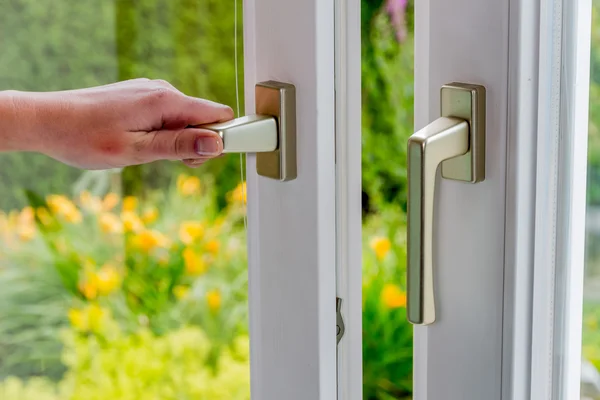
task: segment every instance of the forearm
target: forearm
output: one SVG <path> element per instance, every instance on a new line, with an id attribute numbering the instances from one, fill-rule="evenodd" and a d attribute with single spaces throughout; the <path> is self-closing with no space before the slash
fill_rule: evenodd
<path id="1" fill-rule="evenodd" d="M 33 99 L 23 92 L 11 91 L 0 91 L 0 152 L 5 151 L 28 151 L 33 150 L 34 133 L 35 131 L 36 109 Z"/>

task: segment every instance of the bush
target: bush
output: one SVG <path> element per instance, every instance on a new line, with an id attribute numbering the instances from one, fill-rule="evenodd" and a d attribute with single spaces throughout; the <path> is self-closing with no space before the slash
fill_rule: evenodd
<path id="1" fill-rule="evenodd" d="M 198 327 L 184 327 L 160 337 L 145 329 L 126 335 L 114 327 L 106 330 L 104 335 L 87 335 L 67 330 L 62 333 L 64 344 L 63 359 L 68 368 L 64 379 L 56 385 L 46 379 L 36 378 L 24 382 L 17 378 L 10 378 L 0 385 L 0 392 L 3 400 L 102 400 L 106 399 L 123 400 L 153 399 L 168 400 L 192 399 L 239 400 L 250 398 L 249 381 L 249 350 L 247 337 L 239 337 L 221 356 L 217 365 L 213 368 L 207 366 L 211 345 L 204 333 Z"/>
<path id="2" fill-rule="evenodd" d="M 62 195 L 50 195 L 44 200 L 30 192 L 31 205 L 18 212 L 0 213 L 0 330 L 0 376 L 15 374 L 24 378 L 42 373 L 58 379 L 65 369 L 59 358 L 61 347 L 57 332 L 70 324 L 83 332 L 95 332 L 89 314 L 91 304 L 109 309 L 124 332 L 135 332 L 142 326 L 159 336 L 188 325 L 201 326 L 213 344 L 211 363 L 216 365 L 221 350 L 247 331 L 247 274 L 243 216 L 245 199 L 242 185 L 228 195 L 228 208 L 219 212 L 210 180 L 203 183 L 195 176 L 181 175 L 170 186 L 170 191 L 153 193 L 147 203 L 131 196 L 121 199 L 114 192 L 100 198 L 84 192 L 73 201 Z"/>

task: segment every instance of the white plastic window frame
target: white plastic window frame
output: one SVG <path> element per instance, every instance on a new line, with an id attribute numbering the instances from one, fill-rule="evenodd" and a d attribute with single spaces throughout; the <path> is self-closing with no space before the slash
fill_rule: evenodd
<path id="1" fill-rule="evenodd" d="M 511 43 L 510 96 L 511 100 L 507 198 L 506 263 L 512 266 L 506 276 L 504 350 L 503 399 L 578 399 L 580 395 L 582 311 L 585 228 L 585 214 L 591 22 L 591 0 L 512 0 L 511 5 Z"/>

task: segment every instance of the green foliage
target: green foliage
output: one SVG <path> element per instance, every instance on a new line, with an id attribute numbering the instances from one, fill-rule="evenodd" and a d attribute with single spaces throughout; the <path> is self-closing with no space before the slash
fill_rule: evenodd
<path id="1" fill-rule="evenodd" d="M 143 329 L 127 336 L 117 329 L 102 337 L 78 334 L 69 330 L 63 332 L 64 349 L 63 359 L 68 369 L 64 379 L 56 385 L 43 379 L 35 378 L 26 383 L 12 377 L 0 385 L 0 392 L 3 400 L 101 400 L 110 399 L 119 400 L 158 399 L 163 400 L 200 399 L 223 400 L 241 400 L 250 398 L 248 356 L 249 358 L 248 337 L 240 337 L 223 353 L 214 369 L 207 367 L 206 361 L 210 354 L 211 343 L 200 329 L 195 327 L 183 327 L 162 337 Z"/>
<path id="2" fill-rule="evenodd" d="M 582 347 L 582 352 L 585 358 L 593 364 L 596 368 L 600 370 L 600 305 L 597 299 L 593 301 L 584 300 L 583 313 Z"/>
<path id="3" fill-rule="evenodd" d="M 369 219 L 363 230 L 365 239 L 363 265 L 363 375 L 364 389 L 363 396 L 365 400 L 410 398 L 412 391 L 412 327 L 406 320 L 406 231 L 405 218 L 401 210 L 388 207 L 378 215 Z"/>
<path id="4" fill-rule="evenodd" d="M 596 0 L 593 2 L 592 13 L 591 56 L 590 58 L 591 68 L 590 82 L 589 125 L 588 150 L 588 204 L 596 205 L 600 204 L 600 22 L 599 18 L 600 8 L 600 2 Z"/>
<path id="5" fill-rule="evenodd" d="M 0 322 L 0 379 L 13 375 L 24 377 L 40 375 L 44 375 L 52 379 L 57 379 L 64 373 L 64 367 L 60 361 L 61 345 L 57 337 L 57 331 L 68 324 L 65 311 L 69 305 L 69 297 L 65 293 L 59 277 L 49 264 L 43 248 L 37 248 L 36 253 L 16 254 L 10 259 L 11 266 L 5 261 L 0 260 Z"/>
<path id="6" fill-rule="evenodd" d="M 169 0 L 67 1 L 41 2 L 33 0 L 9 0 L 2 8 L 0 15 L 0 90 L 9 89 L 32 91 L 49 91 L 93 86 L 136 77 L 161 78 L 169 81 L 186 94 L 206 98 L 236 107 L 235 64 L 233 2 L 217 0 Z M 4 188 L 0 203 L 0 209 L 18 208 L 27 204 L 22 189 L 27 188 L 43 195 L 54 193 L 69 193 L 71 184 L 82 172 L 39 155 L 25 154 L 1 154 L 0 159 L 0 186 Z M 160 188 L 169 183 L 169 177 L 184 170 L 184 165 L 161 162 L 128 170 L 123 175 L 124 192 L 143 196 L 147 189 Z M 225 194 L 239 183 L 239 158 L 234 156 L 217 160 L 193 173 L 201 176 L 206 174 L 219 177 L 219 206 L 225 206 Z M 243 92 L 243 72 L 242 11 L 238 11 L 238 74 L 240 89 Z"/>
<path id="7" fill-rule="evenodd" d="M 51 196 L 44 200 L 30 193 L 32 205 L 19 212 L 0 213 L 0 352 L 0 378 L 12 375 L 24 378 L 42 374 L 54 379 L 62 377 L 65 366 L 60 359 L 61 344 L 57 333 L 70 324 L 81 332 L 96 333 L 98 307 L 109 310 L 125 333 L 136 332 L 141 327 L 161 336 L 184 326 L 201 326 L 212 342 L 209 366 L 217 366 L 223 350 L 247 332 L 247 274 L 241 186 L 229 195 L 227 208 L 219 212 L 212 184 L 207 179 L 202 185 L 197 177 L 181 175 L 169 185 L 170 190 L 152 193 L 147 203 L 130 196 L 121 201 L 113 192 L 102 199 L 84 192 L 73 201 L 65 196 Z"/>
<path id="8" fill-rule="evenodd" d="M 413 131 L 413 91 L 413 41 L 411 32 L 404 43 L 398 43 L 394 30 L 389 23 L 389 17 L 380 6 L 380 2 L 363 2 L 362 17 L 362 122 L 363 131 L 362 156 L 364 202 L 363 207 L 366 211 L 390 204 L 400 204 L 405 210 L 407 196 L 406 173 L 406 147 L 407 139 Z"/>
<path id="9" fill-rule="evenodd" d="M 0 294 L 0 379 L 11 373 L 18 376 L 0 383 L 0 397 L 7 400 L 118 399 L 157 398 L 164 399 L 247 398 L 247 356 L 238 359 L 233 349 L 247 332 L 247 280 L 241 207 L 231 205 L 226 194 L 239 182 L 239 158 L 235 156 L 216 160 L 193 172 L 177 163 L 163 162 L 126 169 L 120 177 L 110 172 L 83 173 L 39 155 L 7 154 L 0 156 L 1 209 L 21 208 L 35 200 L 25 195 L 25 188 L 43 198 L 54 193 L 70 194 L 95 185 L 93 195 L 103 195 L 109 190 L 137 196 L 141 203 L 135 211 L 140 216 L 150 205 L 160 210 L 160 218 L 145 226 L 171 240 L 171 245 L 140 251 L 140 231 L 109 235 L 100 227 L 100 214 L 73 198 L 82 215 L 82 222 L 66 221 L 63 214 L 46 224 L 36 215 L 36 236 L 31 240 L 28 222 L 10 225 L 10 230 L 22 239 L 3 241 L 0 232 L 0 288 L 12 287 Z M 185 93 L 236 106 L 232 3 L 218 0 L 118 0 L 111 2 L 9 0 L 0 16 L 0 89 L 55 90 L 97 85 L 140 76 L 169 80 Z M 412 1 L 406 15 L 408 37 L 398 43 L 382 0 L 362 0 L 363 149 L 363 174 L 364 208 L 371 212 L 365 226 L 364 337 L 364 398 L 370 400 L 408 397 L 411 391 L 412 329 L 405 320 L 404 212 L 406 201 L 406 140 L 413 130 L 413 72 Z M 187 221 L 202 221 L 209 236 L 190 246 L 199 254 L 208 253 L 205 247 L 212 238 L 221 243 L 221 255 L 210 260 L 208 272 L 195 277 L 186 272 L 185 245 L 179 238 L 181 223 Z M 106 295 L 95 295 L 91 271 L 97 275 L 106 264 L 115 265 L 121 278 L 117 289 Z M 202 196 L 182 197 L 172 178 L 184 171 L 201 177 L 205 188 Z M 369 250 L 372 239 L 395 242 L 391 250 Z M 210 308 L 206 296 L 212 291 L 218 292 L 221 311 Z M 243 65 L 241 35 L 241 10 L 238 11 L 239 66 Z M 114 324 L 118 327 L 107 341 L 103 329 Z M 177 343 L 185 348 L 184 354 L 172 350 Z M 31 377 L 44 374 L 53 382 Z M 111 315 L 110 324 L 98 315 Z M 239 68 L 240 88 L 244 76 Z M 47 207 L 37 199 L 35 206 Z M 207 392 L 214 389 L 234 392 Z"/>

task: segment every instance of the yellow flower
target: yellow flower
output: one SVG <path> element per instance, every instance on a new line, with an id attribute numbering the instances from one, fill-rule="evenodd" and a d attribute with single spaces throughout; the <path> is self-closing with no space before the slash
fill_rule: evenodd
<path id="1" fill-rule="evenodd" d="M 88 210 L 94 213 L 99 213 L 102 209 L 102 202 L 100 198 L 93 196 L 89 191 L 83 191 L 80 195 L 80 199 L 81 205 L 84 209 Z"/>
<path id="2" fill-rule="evenodd" d="M 151 207 L 151 208 L 146 209 L 142 215 L 142 221 L 146 224 L 150 224 L 154 222 L 155 222 L 159 215 L 158 211 L 155 207 Z"/>
<path id="3" fill-rule="evenodd" d="M 8 218 L 4 212 L 0 211 L 0 232 L 7 233 L 10 231 Z"/>
<path id="4" fill-rule="evenodd" d="M 220 242 L 217 240 L 213 239 L 206 243 L 205 247 L 208 252 L 214 255 L 215 255 L 219 252 L 220 246 Z"/>
<path id="5" fill-rule="evenodd" d="M 115 193 L 108 193 L 104 198 L 102 202 L 102 207 L 104 211 L 109 211 L 111 210 L 118 204 L 119 200 L 119 196 Z"/>
<path id="6" fill-rule="evenodd" d="M 86 299 L 91 300 L 95 299 L 98 295 L 98 277 L 96 273 L 92 271 L 90 271 L 85 274 L 85 278 L 79 283 L 78 288 L 80 292 Z"/>
<path id="7" fill-rule="evenodd" d="M 118 233 L 122 232 L 123 226 L 120 219 L 114 214 L 109 212 L 106 212 L 101 214 L 98 221 L 100 226 L 101 230 L 106 233 Z"/>
<path id="8" fill-rule="evenodd" d="M 32 207 L 26 207 L 17 215 L 17 222 L 16 231 L 19 237 L 23 241 L 27 241 L 32 240 L 35 236 L 36 232 L 35 219 L 35 213 Z"/>
<path id="9" fill-rule="evenodd" d="M 200 179 L 195 176 L 188 176 L 183 174 L 178 177 L 177 182 L 177 188 L 181 195 L 186 196 L 190 196 L 196 194 L 200 192 Z"/>
<path id="10" fill-rule="evenodd" d="M 88 328 L 87 317 L 83 310 L 71 308 L 68 312 L 68 317 L 70 322 L 73 327 L 80 331 L 86 331 Z"/>
<path id="11" fill-rule="evenodd" d="M 19 215 L 19 219 L 21 223 L 33 223 L 34 221 L 35 213 L 32 207 L 28 206 L 24 208 L 23 209 Z"/>
<path id="12" fill-rule="evenodd" d="M 220 309 L 221 305 L 221 296 L 220 292 L 216 289 L 207 292 L 206 297 L 207 302 L 210 310 L 214 312 L 218 311 Z"/>
<path id="13" fill-rule="evenodd" d="M 186 248 L 183 252 L 183 256 L 186 273 L 190 275 L 199 275 L 205 272 L 207 268 L 207 266 L 203 259 L 190 248 Z"/>
<path id="14" fill-rule="evenodd" d="M 590 330 L 597 330 L 598 326 L 598 319 L 594 316 L 589 316 L 584 319 L 585 327 Z"/>
<path id="15" fill-rule="evenodd" d="M 161 233 L 155 230 L 145 230 L 137 234 L 133 239 L 133 244 L 137 247 L 141 249 L 146 252 L 153 250 L 154 248 L 161 247 L 165 248 L 169 247 L 170 243 L 169 239 Z"/>
<path id="16" fill-rule="evenodd" d="M 374 237 L 370 242 L 370 246 L 375 253 L 376 257 L 380 260 L 384 259 L 390 250 L 391 248 L 391 243 L 389 239 L 384 237 Z"/>
<path id="17" fill-rule="evenodd" d="M 73 223 L 78 223 L 82 221 L 82 217 L 80 212 L 76 206 L 69 199 L 64 196 L 60 195 L 49 195 L 47 198 L 47 202 L 49 207 L 54 214 L 64 217 L 66 221 Z"/>
<path id="18" fill-rule="evenodd" d="M 182 242 L 187 245 L 191 244 L 194 240 L 199 239 L 203 236 L 204 232 L 204 228 L 201 222 L 189 221 L 187 222 L 183 222 L 180 227 L 179 232 L 179 237 Z"/>
<path id="19" fill-rule="evenodd" d="M 36 211 L 37 216 L 41 223 L 45 226 L 49 226 L 52 222 L 52 217 L 49 212 L 47 208 L 43 207 L 39 207 Z"/>
<path id="20" fill-rule="evenodd" d="M 122 210 L 126 212 L 129 211 L 131 212 L 136 210 L 138 205 L 138 199 L 134 196 L 128 196 L 123 199 L 123 203 Z"/>
<path id="21" fill-rule="evenodd" d="M 127 232 L 139 232 L 144 229 L 144 225 L 141 219 L 134 212 L 130 211 L 126 211 L 121 214 L 121 219 L 123 223 L 123 229 Z"/>
<path id="22" fill-rule="evenodd" d="M 82 309 L 70 309 L 67 315 L 72 326 L 81 332 L 98 332 L 102 329 L 105 320 L 108 315 L 108 311 L 95 304 L 91 304 Z"/>
<path id="23" fill-rule="evenodd" d="M 103 325 L 103 321 L 107 312 L 97 304 L 91 304 L 87 309 L 87 313 L 89 328 L 92 332 L 99 332 Z"/>
<path id="24" fill-rule="evenodd" d="M 393 284 L 386 284 L 383 289 L 381 293 L 381 300 L 387 308 L 397 308 L 406 306 L 406 293 L 402 291 L 399 287 Z"/>
<path id="25" fill-rule="evenodd" d="M 120 277 L 117 269 L 113 265 L 109 264 L 105 264 L 98 272 L 96 275 L 96 284 L 99 295 L 108 295 L 117 288 L 120 284 Z"/>
<path id="26" fill-rule="evenodd" d="M 230 202 L 240 204 L 246 204 L 247 200 L 246 182 L 242 182 L 229 194 Z"/>
<path id="27" fill-rule="evenodd" d="M 189 287 L 182 285 L 178 285 L 173 288 L 173 293 L 177 299 L 181 299 L 186 298 L 189 292 Z"/>
<path id="28" fill-rule="evenodd" d="M 36 232 L 34 224 L 30 226 L 20 226 L 17 231 L 19 238 L 23 241 L 28 241 L 32 240 L 35 236 Z"/>

